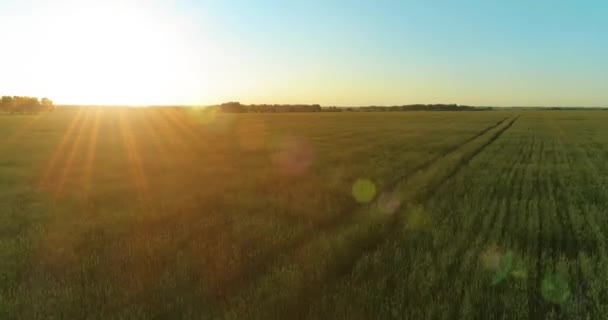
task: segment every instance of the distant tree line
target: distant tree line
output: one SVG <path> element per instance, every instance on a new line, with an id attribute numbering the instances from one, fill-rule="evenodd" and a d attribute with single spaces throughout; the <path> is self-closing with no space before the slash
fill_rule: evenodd
<path id="1" fill-rule="evenodd" d="M 410 104 L 412 105 L 390 106 L 372 106 L 358 107 L 358 111 L 421 111 L 477 111 L 492 110 L 492 107 L 476 107 L 463 105 L 453 104 Z"/>
<path id="2" fill-rule="evenodd" d="M 310 105 L 304 104 L 252 104 L 248 105 L 242 104 L 238 102 L 228 102 L 222 104 L 218 106 L 219 110 L 223 112 L 238 113 L 244 113 L 248 112 L 259 113 L 287 112 L 321 112 L 322 110 L 321 106 L 317 104 Z"/>
<path id="3" fill-rule="evenodd" d="M 475 111 L 492 110 L 492 107 L 475 107 L 463 105 L 451 104 L 418 104 L 395 106 L 372 106 L 350 107 L 338 107 L 334 106 L 322 107 L 318 104 L 255 104 L 247 105 L 236 102 L 227 102 L 216 107 L 222 112 L 235 113 L 245 113 L 249 112 L 260 113 L 283 112 L 378 112 L 401 111 Z"/>
<path id="4" fill-rule="evenodd" d="M 50 99 L 46 98 L 39 99 L 34 97 L 16 96 L 2 96 L 0 100 L 0 112 L 9 113 L 35 113 L 43 111 L 53 111 L 55 107 Z"/>

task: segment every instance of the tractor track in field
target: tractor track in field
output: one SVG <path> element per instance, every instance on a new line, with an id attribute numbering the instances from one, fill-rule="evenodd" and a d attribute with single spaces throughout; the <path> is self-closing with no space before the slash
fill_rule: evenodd
<path id="1" fill-rule="evenodd" d="M 462 159 L 446 177 L 446 178 L 439 182 L 425 201 L 425 206 L 428 206 L 430 201 L 441 188 L 465 166 L 474 158 L 494 142 L 518 120 L 520 116 L 516 116 L 504 127 L 498 131 L 485 143 L 477 149 L 469 156 Z M 463 245 L 454 253 L 455 260 L 447 266 L 446 276 L 443 279 L 448 279 L 454 276 L 457 271 L 461 268 L 463 262 L 461 257 L 463 256 L 467 249 L 468 245 Z M 492 225 L 490 225 L 485 232 L 479 233 L 477 239 L 482 238 L 480 243 L 486 243 L 492 229 Z M 452 306 L 452 311 L 451 318 L 459 317 L 460 311 L 460 304 L 456 304 Z M 494 221 L 498 214 L 499 208 L 497 205 L 496 210 L 492 211 L 490 221 Z M 429 291 L 433 292 L 445 281 L 441 280 Z M 481 223 L 481 214 L 477 214 L 475 218 L 475 224 Z M 508 179 L 512 179 L 512 175 L 515 173 L 513 168 L 509 174 Z M 524 157 L 521 154 L 518 161 Z M 477 255 L 482 251 L 479 248 Z M 492 193 L 494 195 L 496 191 L 495 189 Z M 471 244 L 468 241 L 464 244 Z"/>
<path id="2" fill-rule="evenodd" d="M 476 252 L 473 256 L 479 256 L 479 254 L 484 248 L 483 244 L 487 242 L 487 238 L 491 232 L 500 210 L 500 205 L 498 192 L 496 186 L 490 193 L 488 199 L 495 205 L 490 208 L 487 218 L 482 212 L 477 212 L 473 218 L 472 226 L 480 226 L 481 232 L 475 233 L 473 237 L 466 237 L 458 242 L 458 246 L 452 255 L 454 262 L 450 263 L 442 274 L 442 276 L 425 294 L 433 294 L 434 292 L 441 291 L 440 288 L 446 284 L 451 279 L 456 279 L 457 274 L 463 274 L 465 284 L 472 275 L 467 275 L 466 271 L 470 268 L 465 267 L 466 261 L 464 256 L 468 249 L 475 248 Z M 450 304 L 450 314 L 449 318 L 457 318 L 461 312 L 460 305 L 462 300 L 452 297 Z M 464 297 L 465 286 L 459 287 L 460 293 L 457 297 Z M 489 221 L 484 228 L 484 218 Z M 510 174 L 507 174 L 504 179 L 508 179 Z M 503 180 L 501 175 L 499 182 Z"/>
<path id="3" fill-rule="evenodd" d="M 410 179 L 413 175 L 420 171 L 428 169 L 430 167 L 441 159 L 453 152 L 459 149 L 466 144 L 482 136 L 491 130 L 499 126 L 503 123 L 509 119 L 509 117 L 506 117 L 492 125 L 484 129 L 460 143 L 453 146 L 445 150 L 441 153 L 432 159 L 420 165 L 413 170 L 405 174 L 400 175 L 395 177 L 388 185 L 387 189 L 393 189 L 398 184 L 404 180 Z"/>
<path id="4" fill-rule="evenodd" d="M 490 210 L 490 215 L 487 219 L 487 224 L 483 224 L 485 220 L 481 212 L 476 214 L 474 225 L 482 226 L 482 231 L 478 233 L 472 238 L 464 239 L 454 255 L 454 261 L 447 266 L 444 277 L 428 292 L 434 292 L 438 290 L 442 283 L 446 283 L 448 279 L 455 279 L 459 273 L 463 275 L 462 283 L 468 283 L 475 275 L 471 270 L 475 266 L 469 262 L 468 268 L 463 260 L 468 249 L 473 248 L 474 253 L 471 257 L 479 257 L 486 248 L 493 232 L 497 232 L 499 235 L 496 245 L 500 245 L 501 239 L 500 234 L 504 225 L 504 219 L 510 212 L 508 207 L 510 202 L 506 202 L 504 210 L 501 210 L 502 204 L 500 195 L 494 190 L 490 197 L 491 201 L 496 202 L 493 210 Z M 524 146 L 521 146 L 519 156 L 511 163 L 509 173 L 500 177 L 501 182 L 503 176 L 508 185 L 515 179 L 520 168 L 516 168 L 515 164 L 521 163 L 525 156 Z M 461 306 L 462 308 L 461 300 L 457 299 L 453 299 L 451 305 L 451 309 L 450 319 L 458 319 L 462 316 Z M 465 287 L 462 286 L 460 296 L 464 296 Z M 500 313 L 500 310 L 490 310 L 496 314 Z M 503 223 L 496 223 L 502 217 Z M 497 183 L 497 185 L 502 185 L 502 183 Z"/>
<path id="5" fill-rule="evenodd" d="M 504 118 L 478 132 L 472 136 L 444 150 L 431 159 L 420 164 L 409 170 L 402 170 L 401 174 L 397 175 L 389 181 L 383 191 L 393 190 L 399 183 L 409 179 L 419 172 L 429 168 L 443 158 L 459 149 L 468 143 L 482 136 L 491 130 L 499 126 L 509 119 L 509 117 L 504 117 Z M 348 219 L 350 215 L 349 214 L 356 210 L 361 209 L 354 204 L 342 213 L 331 218 L 320 222 L 314 225 L 315 231 L 320 232 L 324 232 L 331 231 L 335 228 L 340 226 L 344 222 L 344 219 Z M 314 237 L 314 235 L 308 233 L 307 238 Z M 300 242 L 306 242 L 306 239 Z M 378 194 L 382 194 L 382 192 L 378 192 Z"/>
<path id="6" fill-rule="evenodd" d="M 431 192 L 427 195 L 423 195 L 424 202 L 428 202 L 444 184 L 454 176 L 475 157 L 482 152 L 502 135 L 506 131 L 519 119 L 520 115 L 518 115 L 511 120 L 508 124 L 499 130 L 485 143 L 468 156 L 463 157 L 455 167 L 447 174 L 445 178 L 440 181 L 437 185 L 430 188 Z"/>
<path id="7" fill-rule="evenodd" d="M 511 119 L 511 120 L 508 124 L 499 130 L 486 142 L 476 149 L 469 155 L 462 158 L 454 168 L 448 174 L 448 175 L 429 188 L 427 192 L 418 197 L 419 203 L 425 203 L 426 206 L 432 197 L 433 198 L 438 190 L 443 186 L 474 158 L 478 155 L 494 142 L 518 120 L 520 116 L 519 115 Z M 335 282 L 350 272 L 360 258 L 367 252 L 372 251 L 391 238 L 390 236 L 384 236 L 375 245 L 370 247 L 368 250 L 360 252 L 358 256 L 346 265 L 349 266 L 340 271 L 331 281 Z M 392 234 L 399 221 L 398 216 L 394 216 L 388 225 L 386 234 Z M 495 125 L 479 134 L 460 145 L 460 146 L 471 141 L 487 132 L 505 122 L 509 118 L 505 118 Z M 455 272 L 461 261 L 459 259 L 449 265 L 448 270 L 452 270 L 451 275 Z M 466 248 L 458 251 L 462 254 Z M 489 233 L 483 236 L 485 240 L 489 234 Z M 453 148 L 453 152 L 459 148 Z M 459 256 L 458 252 L 455 256 Z M 450 153 L 449 151 L 444 156 Z M 425 167 L 426 168 L 430 167 L 430 165 Z M 495 215 L 497 210 L 494 210 Z M 440 159 L 436 159 L 434 162 Z"/>
<path id="8" fill-rule="evenodd" d="M 470 137 L 456 144 L 449 147 L 442 151 L 434 157 L 422 163 L 417 165 L 412 170 L 399 170 L 402 172 L 388 181 L 383 191 L 393 190 L 399 183 L 409 179 L 419 172 L 427 169 L 449 154 L 454 152 L 470 142 L 482 136 L 491 130 L 499 126 L 509 119 L 510 117 L 507 116 L 493 124 L 476 133 Z M 330 231 L 334 228 L 339 226 L 344 220 L 353 216 L 349 214 L 356 210 L 361 209 L 355 203 L 343 212 L 329 219 L 324 220 L 314 225 L 315 231 L 320 232 Z M 291 221 L 301 222 L 301 220 L 294 218 L 285 218 Z M 378 192 L 380 195 L 382 192 Z M 307 242 L 305 240 L 301 242 Z M 310 237 L 314 235 L 309 235 Z"/>
<path id="9" fill-rule="evenodd" d="M 347 210 L 345 213 L 339 214 L 314 226 L 314 232 L 306 232 L 285 244 L 268 251 L 246 268 L 247 273 L 239 274 L 229 280 L 225 285 L 225 289 L 219 294 L 219 298 L 225 302 L 226 298 L 244 286 L 243 283 L 247 283 L 252 280 L 247 279 L 248 274 L 260 274 L 264 273 L 275 264 L 280 257 L 282 252 L 292 252 L 305 245 L 317 237 L 319 233 L 331 233 L 340 227 L 348 223 L 356 217 L 348 214 L 362 207 L 353 206 L 351 210 Z M 417 173 L 427 169 L 448 155 L 458 150 L 463 146 L 484 135 L 488 132 L 506 122 L 511 117 L 505 117 L 500 120 L 478 132 L 472 136 L 448 148 L 429 160 L 417 166 L 413 169 L 399 175 L 389 182 L 385 190 L 394 190 L 398 184 L 413 177 Z M 354 264 L 361 255 L 378 247 L 382 241 L 383 236 L 380 234 L 371 241 L 366 241 L 361 247 L 361 254 L 353 259 L 349 259 L 348 263 L 342 264 L 338 273 L 342 274 L 348 272 L 351 268 L 350 264 Z M 391 219 L 387 223 L 387 229 L 392 230 L 398 223 L 397 215 L 393 215 Z"/>
<path id="10" fill-rule="evenodd" d="M 495 209 L 491 211 L 488 224 L 484 226 L 482 231 L 477 234 L 474 238 L 465 240 L 462 245 L 454 256 L 456 261 L 448 267 L 446 274 L 446 279 L 456 278 L 458 274 L 462 274 L 463 278 L 462 283 L 468 283 L 475 275 L 474 270 L 475 264 L 470 262 L 468 266 L 465 266 L 466 261 L 461 261 L 469 248 L 474 248 L 471 257 L 479 257 L 487 247 L 488 244 L 495 244 L 504 249 L 503 245 L 505 229 L 507 222 L 505 221 L 511 213 L 511 200 L 509 195 L 504 205 L 504 211 L 502 208 L 501 196 L 493 192 L 491 197 L 492 201 L 496 201 Z M 511 163 L 509 172 L 505 177 L 506 184 L 511 186 L 521 175 L 525 168 L 515 166 L 522 162 L 526 156 L 526 150 L 531 147 L 523 145 L 518 148 L 518 157 Z M 460 299 L 452 299 L 450 319 L 460 319 L 462 316 L 462 304 Z M 503 306 L 498 303 L 493 304 L 499 309 L 486 310 L 496 315 L 501 315 Z M 493 233 L 499 234 L 496 238 L 496 243 L 489 242 Z M 483 221 L 479 221 L 481 213 L 476 214 L 477 221 L 477 225 L 482 225 Z M 462 285 L 460 297 L 464 296 L 466 288 Z M 442 283 L 446 281 L 440 281 L 437 283 Z M 502 183 L 497 183 L 497 185 L 502 185 Z M 491 297 L 496 299 L 496 296 Z"/>
<path id="11" fill-rule="evenodd" d="M 474 158 L 478 155 L 494 142 L 506 131 L 510 128 L 521 115 L 512 118 L 509 123 L 492 135 L 490 139 L 475 150 L 469 155 L 460 160 L 454 168 L 448 174 L 448 175 L 435 184 L 430 187 L 427 192 L 414 199 L 419 203 L 423 203 L 427 204 L 430 199 L 435 196 L 436 192 Z M 380 238 L 379 241 L 365 250 L 359 252 L 357 256 L 349 262 L 344 264 L 344 267 L 335 274 L 332 275 L 330 283 L 335 283 L 351 272 L 359 259 L 368 252 L 374 251 L 385 242 L 390 241 L 391 237 L 400 221 L 398 216 L 394 215 L 386 229 L 385 236 Z M 479 137 L 508 120 L 509 116 L 488 129 L 484 130 L 479 134 L 463 143 L 457 148 L 453 148 L 442 156 L 443 157 L 456 150 L 461 146 Z M 309 292 L 303 296 L 310 296 L 313 292 Z M 457 266 L 452 263 L 452 270 Z M 429 168 L 432 163 L 427 166 L 423 169 Z M 326 284 L 323 286 L 331 286 L 331 284 Z M 441 157 L 432 162 L 437 162 Z M 408 175 L 405 179 L 412 177 Z M 412 175 L 417 172 L 419 171 L 414 171 Z"/>
<path id="12" fill-rule="evenodd" d="M 341 264 L 342 268 L 337 269 L 334 273 L 327 277 L 323 283 L 323 287 L 330 286 L 349 274 L 356 265 L 360 258 L 369 252 L 372 252 L 381 246 L 385 242 L 390 241 L 391 237 L 399 223 L 400 220 L 398 215 L 394 215 L 386 228 L 386 232 L 381 235 L 378 240 L 368 246 L 363 247 L 355 256 Z M 501 136 L 506 131 L 510 128 L 521 115 L 512 118 L 509 123 L 492 135 L 490 139 L 472 152 L 470 155 L 464 157 L 446 177 L 440 180 L 440 182 L 434 185 L 425 193 L 417 199 L 421 203 L 425 203 L 451 178 L 461 169 Z M 469 139 L 455 148 L 449 148 L 452 150 L 442 155 L 443 156 L 432 161 L 434 163 L 443 157 L 456 150 L 461 146 L 483 135 L 492 129 L 497 127 L 506 121 L 510 117 L 507 117 L 491 127 L 484 130 L 480 133 Z M 306 305 L 311 296 L 315 292 L 314 290 L 301 295 L 305 297 L 299 304 L 302 306 Z M 429 163 L 425 168 L 431 167 Z M 320 290 L 317 286 L 316 293 Z"/>
<path id="13" fill-rule="evenodd" d="M 399 183 L 411 179 L 415 174 L 427 169 L 448 155 L 458 150 L 463 146 L 487 133 L 489 131 L 499 126 L 509 119 L 509 117 L 505 117 L 494 124 L 484 129 L 463 141 L 450 147 L 431 159 L 417 166 L 413 169 L 397 176 L 388 183 L 384 191 L 390 191 L 395 189 Z M 332 231 L 336 227 L 340 226 L 343 219 L 346 214 L 342 214 L 334 218 L 319 225 L 320 228 L 317 228 L 317 231 L 324 232 Z M 382 194 L 382 192 L 378 192 L 378 194 Z"/>

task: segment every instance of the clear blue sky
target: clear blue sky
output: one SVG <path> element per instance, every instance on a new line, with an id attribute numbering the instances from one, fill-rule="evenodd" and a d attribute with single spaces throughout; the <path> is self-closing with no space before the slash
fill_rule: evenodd
<path id="1" fill-rule="evenodd" d="M 129 23 L 106 30 L 98 25 L 113 24 L 112 1 L 106 1 L 107 14 L 96 20 L 97 26 L 88 26 L 94 37 L 104 42 L 104 47 L 122 46 L 139 54 L 107 60 L 102 55 L 91 60 L 106 60 L 107 64 L 99 73 L 114 69 L 112 75 L 126 70 L 129 80 L 114 88 L 113 99 L 103 99 L 105 93 L 89 90 L 90 94 L 70 98 L 69 88 L 40 84 L 34 88 L 52 96 L 54 87 L 62 99 L 85 103 L 88 96 L 95 102 L 112 101 L 130 103 L 214 103 L 229 100 L 258 103 L 312 103 L 348 105 L 428 103 L 452 103 L 482 105 L 527 105 L 608 106 L 608 3 L 601 1 L 323 1 L 236 0 L 228 1 L 150 1 L 132 0 L 129 8 L 138 19 L 131 19 L 125 14 L 125 21 L 142 21 L 133 25 L 148 26 L 134 31 Z M 0 5 L 0 22 L 9 14 L 24 24 L 27 8 L 49 9 L 42 1 L 27 1 L 30 6 L 1 0 Z M 80 13 L 72 5 L 52 5 L 62 10 L 65 20 Z M 144 63 L 139 58 L 147 52 L 157 52 L 167 47 L 179 48 L 157 57 L 150 53 Z M 114 44 L 115 34 L 126 34 L 131 36 Z M 57 40 L 73 51 L 68 41 L 55 34 Z M 14 55 L 12 63 L 27 63 Z M 0 80 L 0 93 L 5 85 L 10 87 L 5 80 Z M 80 72 L 81 81 L 93 76 Z M 91 79 L 96 88 L 102 86 L 99 80 Z M 159 80 L 151 81 L 156 67 Z M 131 92 L 125 92 L 123 87 L 133 85 Z M 71 63 L 58 58 L 59 65 Z M 74 86 L 87 81 L 68 82 Z M 40 33 L 25 34 L 26 39 Z M 5 58 L 0 67 L 9 64 Z M 27 91 L 22 85 L 17 91 Z M 54 62 L 47 59 L 42 64 Z"/>

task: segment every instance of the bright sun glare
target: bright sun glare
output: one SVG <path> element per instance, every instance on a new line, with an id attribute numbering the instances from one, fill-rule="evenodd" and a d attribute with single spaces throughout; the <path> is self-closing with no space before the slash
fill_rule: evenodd
<path id="1" fill-rule="evenodd" d="M 177 16 L 149 3 L 145 6 L 132 2 L 128 4 L 112 1 L 100 1 L 94 4 L 78 2 L 67 4 L 56 4 L 41 11 L 29 13 L 26 19 L 19 17 L 17 26 L 23 27 L 18 39 L 14 39 L 23 49 L 18 54 L 28 53 L 30 64 L 26 67 L 28 72 L 11 72 L 23 76 L 11 82 L 13 91 L 19 93 L 22 87 L 32 88 L 31 74 L 43 75 L 44 81 L 36 81 L 36 94 L 48 96 L 61 103 L 124 104 L 169 104 L 178 101 L 196 101 L 204 91 L 203 81 L 197 77 L 197 61 L 202 57 L 194 57 L 187 26 Z M 12 68 L 24 68 L 13 64 Z M 48 48 L 41 52 L 40 47 Z M 191 96 L 194 91 L 198 96 Z M 33 94 L 29 91 L 22 94 Z"/>

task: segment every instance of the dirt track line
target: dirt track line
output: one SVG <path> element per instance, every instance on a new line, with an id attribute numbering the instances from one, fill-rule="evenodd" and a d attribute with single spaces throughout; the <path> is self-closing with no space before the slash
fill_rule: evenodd
<path id="1" fill-rule="evenodd" d="M 434 197 L 436 193 L 447 181 L 453 177 L 465 166 L 473 159 L 482 152 L 502 135 L 506 131 L 519 119 L 520 115 L 519 115 L 514 118 L 505 126 L 499 130 L 485 143 L 477 149 L 470 155 L 463 158 L 459 162 L 450 172 L 447 176 L 443 179 L 434 187 L 429 189 L 432 191 L 428 194 L 423 196 L 424 198 L 424 202 L 427 203 L 430 199 Z"/>
<path id="2" fill-rule="evenodd" d="M 408 171 L 403 172 L 387 183 L 386 187 L 378 192 L 376 194 L 381 194 L 395 189 L 398 184 L 413 177 L 416 173 L 428 169 L 443 158 L 459 149 L 470 142 L 482 136 L 493 129 L 499 126 L 509 119 L 509 116 L 502 119 L 478 132 L 472 136 L 444 150 L 431 159 L 420 164 Z M 330 219 L 324 220 L 315 225 L 315 229 L 316 233 L 321 232 L 329 232 L 343 224 L 349 221 L 343 221 L 353 216 L 351 212 L 362 209 L 355 203 L 342 213 L 336 215 Z M 295 218 L 284 218 L 297 223 L 301 221 L 299 219 L 294 217 Z M 304 237 L 309 238 L 314 237 L 314 234 L 308 233 Z M 307 239 L 303 239 L 300 243 L 305 243 Z"/>
<path id="3" fill-rule="evenodd" d="M 441 279 L 437 280 L 435 285 L 424 294 L 431 295 L 435 292 L 440 291 L 440 286 L 446 283 L 448 279 L 456 278 L 456 273 L 464 274 L 464 279 L 462 282 L 467 283 L 474 274 L 470 272 L 472 266 L 470 260 L 465 260 L 464 256 L 468 249 L 473 248 L 474 252 L 473 257 L 479 256 L 484 248 L 484 244 L 488 242 L 488 239 L 497 225 L 496 221 L 499 217 L 501 211 L 500 208 L 501 202 L 498 201 L 498 193 L 495 185 L 490 192 L 488 198 L 494 205 L 489 211 L 491 215 L 485 215 L 481 212 L 477 212 L 473 218 L 472 226 L 482 226 L 482 232 L 477 233 L 470 237 L 458 242 L 458 246 L 452 255 L 454 261 L 448 265 Z M 513 177 L 516 170 L 514 165 L 522 160 L 521 151 L 518 158 L 513 161 L 508 173 L 499 177 L 499 181 L 510 181 Z M 451 304 L 450 318 L 458 318 L 461 311 L 461 301 L 457 299 L 453 299 Z M 460 297 L 464 297 L 464 287 L 461 287 Z M 445 222 L 446 217 L 444 217 L 441 223 Z"/>
<path id="4" fill-rule="evenodd" d="M 378 236 L 374 242 L 364 247 L 360 250 L 350 259 L 347 262 L 341 263 L 341 268 L 327 277 L 332 279 L 331 283 L 333 283 L 350 273 L 357 263 L 366 253 L 375 251 L 379 247 L 385 242 L 389 240 L 399 224 L 399 215 L 394 214 L 389 222 L 385 232 Z M 495 141 L 507 130 L 511 127 L 520 116 L 519 115 L 514 118 L 505 126 L 499 130 L 485 143 L 478 148 L 470 155 L 461 160 L 448 175 L 428 191 L 422 194 L 418 203 L 423 203 L 435 195 L 439 188 L 443 185 L 461 169 L 486 148 Z M 454 148 L 450 148 L 451 151 L 446 152 L 442 157 L 438 157 L 433 160 L 431 164 L 437 162 L 442 158 L 457 150 L 462 146 L 482 136 L 490 130 L 499 126 L 509 118 L 507 117 L 494 125 L 481 131 L 481 132 L 468 139 L 463 143 Z M 303 294 L 303 300 L 309 300 L 311 295 L 315 292 L 308 292 L 308 294 Z M 414 171 L 414 173 L 432 166 L 429 164 L 422 169 Z M 325 287 L 332 284 L 324 284 L 323 287 Z"/>
<path id="5" fill-rule="evenodd" d="M 339 262 L 330 263 L 327 267 L 326 274 L 321 275 L 321 279 L 311 279 L 311 283 L 306 283 L 296 294 L 296 298 L 286 301 L 287 305 L 283 310 L 290 310 L 296 313 L 289 314 L 295 314 L 309 304 L 312 296 L 316 296 L 314 292 L 319 292 L 321 289 L 331 285 L 348 274 L 361 258 L 367 253 L 376 250 L 379 246 L 391 237 L 386 234 L 392 234 L 400 220 L 397 214 L 391 216 L 388 220 L 382 223 L 380 227 L 385 232 L 375 232 L 367 238 L 358 240 L 354 246 L 358 248 L 353 253 L 345 254 Z M 448 149 L 440 155 L 421 165 L 410 174 L 405 175 L 405 181 L 409 180 L 414 174 L 429 167 L 444 157 L 457 150 L 464 145 L 472 141 L 504 123 L 509 117 L 506 118 L 487 128 L 454 147 Z M 474 151 L 465 161 L 460 161 L 456 166 L 459 170 L 474 157 L 498 138 L 518 119 L 519 116 L 512 119 L 510 123 L 499 130 L 485 143 Z M 448 179 L 443 179 L 436 187 L 441 186 Z M 452 170 L 448 178 L 455 174 L 458 170 Z M 435 191 L 435 187 L 430 194 L 433 195 Z M 396 189 L 395 185 L 388 190 Z M 399 181 L 394 184 L 398 184 L 403 181 Z M 273 263 L 268 265 L 273 267 Z"/>
<path id="6" fill-rule="evenodd" d="M 483 149 L 487 148 L 490 144 L 496 140 L 509 128 L 510 128 L 518 117 L 516 117 L 506 126 L 495 134 L 489 141 L 473 152 L 472 156 L 468 157 L 465 157 L 464 161 L 462 161 L 455 167 L 459 170 L 453 170 L 448 176 L 448 178 L 444 179 L 432 192 L 429 196 L 426 201 L 427 205 L 430 200 L 443 185 L 461 169 L 471 161 L 476 155 L 480 154 Z M 457 261 L 455 261 L 447 268 L 450 269 L 456 267 Z M 514 174 L 514 171 L 510 171 L 509 175 Z M 456 254 L 457 257 L 460 254 Z M 522 158 L 520 157 L 518 161 Z M 511 177 L 506 177 L 509 179 Z"/>
<path id="7" fill-rule="evenodd" d="M 314 239 L 320 233 L 330 233 L 336 229 L 350 222 L 354 218 L 353 211 L 360 210 L 361 207 L 354 206 L 344 214 L 339 214 L 334 218 L 326 220 L 315 226 L 315 232 L 307 232 L 296 238 L 285 245 L 281 245 L 268 252 L 258 259 L 258 263 L 248 266 L 247 271 L 255 270 L 255 273 L 264 273 L 274 265 L 282 252 L 290 252 L 305 245 Z M 505 117 L 468 138 L 450 147 L 431 159 L 417 166 L 413 169 L 405 173 L 401 174 L 395 179 L 387 184 L 386 190 L 394 190 L 399 183 L 409 179 L 417 173 L 430 167 L 446 156 L 454 152 L 470 142 L 478 138 L 507 121 L 510 117 Z M 220 295 L 225 295 L 235 291 L 242 286 L 245 274 L 236 277 L 229 281 L 228 288 Z M 381 242 L 381 236 L 380 239 L 374 239 L 374 246 L 366 246 L 362 254 L 377 247 Z M 394 214 L 389 224 L 393 226 L 397 224 L 398 220 Z M 345 273 L 350 269 L 347 264 L 343 268 Z M 358 261 L 357 257 L 353 262 Z M 348 220 L 344 221 L 346 216 Z"/>
<path id="8" fill-rule="evenodd" d="M 506 131 L 511 127 L 520 116 L 516 116 L 505 126 L 499 130 L 485 143 L 475 150 L 469 155 L 460 160 L 456 166 L 450 171 L 446 177 L 432 187 L 425 193 L 423 193 L 418 197 L 419 203 L 427 203 L 447 181 L 457 174 L 467 164 L 501 136 Z M 341 274 L 337 275 L 338 278 L 345 276 L 356 264 L 360 257 L 364 255 L 367 252 L 374 250 L 384 242 L 389 241 L 390 236 L 385 237 L 369 250 L 360 252 L 360 254 L 350 263 L 348 268 L 345 268 Z M 497 127 L 508 119 L 507 117 L 493 126 L 472 138 L 468 139 L 465 143 L 461 144 L 461 146 L 482 136 L 492 129 Z M 387 231 L 388 234 L 392 234 L 393 232 L 399 224 L 399 218 L 396 214 L 391 222 Z M 455 151 L 459 148 L 455 148 L 451 151 Z M 453 268 L 457 265 L 454 263 L 452 267 Z M 444 155 L 445 156 L 452 152 L 449 152 Z"/>
<path id="9" fill-rule="evenodd" d="M 462 283 L 468 283 L 475 275 L 472 269 L 474 266 L 469 263 L 469 266 L 463 268 L 466 262 L 462 258 L 469 248 L 474 248 L 472 257 L 479 257 L 491 239 L 491 234 L 498 234 L 496 245 L 504 242 L 504 234 L 509 215 L 511 214 L 511 201 L 506 201 L 504 211 L 500 209 L 502 204 L 499 197 L 495 197 L 496 205 L 495 209 L 491 211 L 491 216 L 487 225 L 482 227 L 482 231 L 475 238 L 464 242 L 465 245 L 460 248 L 454 256 L 454 262 L 448 267 L 448 271 L 446 272 L 447 278 L 455 278 L 458 271 L 463 275 Z M 520 177 L 525 168 L 516 168 L 515 165 L 523 161 L 527 153 L 526 148 L 531 150 L 531 146 L 520 146 L 518 156 L 511 164 L 511 168 L 509 172 L 505 177 L 506 181 L 510 185 Z M 460 300 L 453 300 L 451 309 L 452 313 L 450 319 L 462 319 L 462 304 Z M 494 316 L 502 314 L 502 310 L 491 310 Z M 462 286 L 460 296 L 463 297 L 465 292 L 465 287 Z M 442 280 L 437 282 L 442 284 L 446 280 Z M 474 244 L 468 246 L 465 243 Z M 489 316 L 489 312 L 484 315 Z M 481 226 L 482 221 L 478 222 Z"/>
<path id="10" fill-rule="evenodd" d="M 454 168 L 450 171 L 446 177 L 437 183 L 426 193 L 421 195 L 419 200 L 427 206 L 429 202 L 442 187 L 463 168 L 473 159 L 499 138 L 505 132 L 510 128 L 520 116 L 516 116 L 505 126 L 499 130 L 485 143 L 476 149 L 469 155 L 462 158 Z M 471 242 L 466 241 L 464 246 L 458 249 L 454 255 L 456 258 L 452 263 L 448 265 L 446 274 L 444 279 L 452 277 L 457 270 L 462 268 L 465 261 L 458 257 L 463 256 L 466 249 Z M 492 210 L 492 216 L 489 221 L 488 226 L 484 232 L 477 235 L 476 240 L 471 240 L 482 244 L 487 241 L 491 231 L 497 225 L 492 223 L 498 214 L 498 202 L 495 210 Z M 460 314 L 460 305 L 452 306 L 451 319 Z M 437 285 L 433 286 L 432 292 L 434 292 L 445 280 L 437 281 Z M 475 218 L 477 222 L 473 223 L 483 223 L 479 219 L 483 218 L 479 213 Z M 478 256 L 484 246 L 480 246 L 477 251 L 476 255 Z M 507 179 L 512 179 L 513 169 L 507 177 Z M 466 278 L 467 280 L 473 275 L 469 274 Z M 523 158 L 520 156 L 517 161 L 519 161 Z M 493 189 L 492 195 L 496 192 Z"/>
<path id="11" fill-rule="evenodd" d="M 466 144 L 482 136 L 491 130 L 499 126 L 506 121 L 510 117 L 505 117 L 499 121 L 461 142 L 445 150 L 438 155 L 432 159 L 418 166 L 414 169 L 404 174 L 397 176 L 393 182 L 388 184 L 387 189 L 391 189 L 395 188 L 398 183 L 410 178 L 415 174 L 420 171 L 427 169 L 437 162 L 441 159 L 453 152 L 459 149 Z"/>

